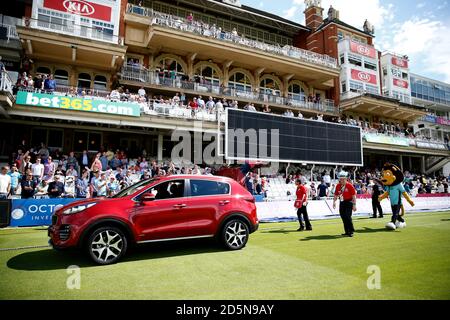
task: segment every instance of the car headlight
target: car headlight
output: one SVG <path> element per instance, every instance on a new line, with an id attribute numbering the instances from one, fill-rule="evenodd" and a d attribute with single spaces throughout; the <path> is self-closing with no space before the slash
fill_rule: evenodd
<path id="1" fill-rule="evenodd" d="M 95 203 L 90 203 L 86 205 L 80 205 L 72 207 L 63 211 L 62 213 L 66 215 L 78 213 L 87 209 L 97 204 Z"/>

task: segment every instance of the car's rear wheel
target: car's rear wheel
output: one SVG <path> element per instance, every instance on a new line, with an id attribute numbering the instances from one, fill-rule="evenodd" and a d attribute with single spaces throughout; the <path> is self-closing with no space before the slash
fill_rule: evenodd
<path id="1" fill-rule="evenodd" d="M 222 242 L 227 249 L 232 250 L 238 250 L 243 248 L 246 244 L 248 240 L 249 236 L 249 228 L 246 223 L 238 219 L 234 219 L 227 222 L 224 226 L 222 230 Z"/>
<path id="2" fill-rule="evenodd" d="M 114 227 L 105 226 L 97 229 L 92 232 L 86 244 L 87 251 L 94 262 L 98 263 L 103 265 L 110 264 L 117 262 L 125 253 L 127 249 L 127 239 L 123 232 L 119 229 Z"/>

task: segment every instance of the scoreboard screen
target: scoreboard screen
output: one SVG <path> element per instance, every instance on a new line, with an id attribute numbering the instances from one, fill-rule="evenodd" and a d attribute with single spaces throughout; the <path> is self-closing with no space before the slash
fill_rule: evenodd
<path id="1" fill-rule="evenodd" d="M 327 122 L 289 117 L 279 115 L 228 108 L 226 117 L 225 130 L 225 159 L 230 160 L 248 160 L 255 161 L 304 163 L 351 166 L 363 166 L 361 129 L 358 127 Z"/>

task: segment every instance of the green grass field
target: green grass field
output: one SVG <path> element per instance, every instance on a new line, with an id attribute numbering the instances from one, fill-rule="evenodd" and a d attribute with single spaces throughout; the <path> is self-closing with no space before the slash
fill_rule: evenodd
<path id="1" fill-rule="evenodd" d="M 41 248 L 0 251 L 0 299 L 269 299 L 450 299 L 450 212 L 408 214 L 406 230 L 388 231 L 383 228 L 388 219 L 353 219 L 356 230 L 354 239 L 341 237 L 342 224 L 339 219 L 315 221 L 312 232 L 296 232 L 297 223 L 262 224 L 257 232 L 251 235 L 248 245 L 243 250 L 234 252 L 224 251 L 212 241 L 177 242 L 139 247 L 130 252 L 120 263 L 109 266 L 95 266 L 80 252 L 57 252 L 49 248 Z M 46 228 L 0 229 L 0 249 L 27 246 L 47 245 Z M 81 269 L 81 289 L 67 289 L 66 282 L 69 276 L 66 267 L 77 264 Z M 381 289 L 368 289 L 367 282 L 370 275 L 366 270 L 373 265 L 380 267 Z"/>

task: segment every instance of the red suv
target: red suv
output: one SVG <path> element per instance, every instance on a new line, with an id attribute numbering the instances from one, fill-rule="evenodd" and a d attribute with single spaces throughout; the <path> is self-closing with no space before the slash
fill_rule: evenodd
<path id="1" fill-rule="evenodd" d="M 228 178 L 215 176 L 174 175 L 142 181 L 127 188 L 110 198 L 99 198 L 77 201 L 58 209 L 52 217 L 52 224 L 48 230 L 50 244 L 56 249 L 61 249 L 75 247 L 84 248 L 95 262 L 101 264 L 109 264 L 117 262 L 125 253 L 129 245 L 134 244 L 173 240 L 215 237 L 223 243 L 227 249 L 236 250 L 243 248 L 247 243 L 249 234 L 257 230 L 258 222 L 254 197 L 247 190 L 234 180 Z"/>

